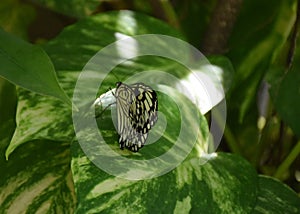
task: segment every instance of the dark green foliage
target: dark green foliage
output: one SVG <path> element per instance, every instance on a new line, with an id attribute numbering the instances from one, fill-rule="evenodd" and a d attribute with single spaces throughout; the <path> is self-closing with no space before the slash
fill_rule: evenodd
<path id="1" fill-rule="evenodd" d="M 297 0 L 261 1 L 244 0 L 224 51 L 208 57 L 223 85 L 227 104 L 227 122 L 224 137 L 219 148 L 239 155 L 219 152 L 206 155 L 207 150 L 215 149 L 209 140 L 209 114 L 203 116 L 199 108 L 176 87 L 166 87 L 161 84 L 153 84 L 157 90 L 158 108 L 167 123 L 165 128 L 159 119 L 148 136 L 153 139 L 162 135 L 155 143 L 146 146 L 137 153 L 119 149 L 117 132 L 112 121 L 113 107 L 106 110 L 97 121 L 96 125 L 111 151 L 132 163 L 157 158 L 173 149 L 171 161 L 180 160 L 181 153 L 188 154 L 175 166 L 165 171 L 161 176 L 136 181 L 124 179 L 124 175 L 136 172 L 137 164 L 128 165 L 118 159 L 107 163 L 108 167 L 120 169 L 119 178 L 98 168 L 97 156 L 86 156 L 86 151 L 96 152 L 102 149 L 101 142 L 97 141 L 88 126 L 76 127 L 75 132 L 72 116 L 77 109 L 89 108 L 93 101 L 84 96 L 79 104 L 71 110 L 69 106 L 78 78 L 87 62 L 100 50 L 114 42 L 121 36 L 132 36 L 144 34 L 162 34 L 182 39 L 200 48 L 217 1 L 150 1 L 144 4 L 137 0 L 129 1 L 47 1 L 40 0 L 30 4 L 7 0 L 0 3 L 0 19 L 0 70 L 0 175 L 0 213 L 121 213 L 225 213 L 300 213 L 299 184 L 299 175 L 300 133 L 300 83 L 299 69 L 300 65 L 300 46 L 291 46 L 296 39 L 293 34 L 297 5 Z M 140 56 L 121 63 L 106 77 L 101 70 L 90 72 L 92 79 L 103 82 L 97 96 L 114 87 L 116 82 L 125 80 L 144 71 L 164 71 L 183 81 L 188 75 L 188 67 L 161 56 Z M 57 29 L 62 32 L 48 42 L 40 38 L 35 42 L 43 45 L 30 44 L 9 33 L 26 39 L 32 28 L 39 29 L 39 26 L 30 26 L 36 12 L 40 10 L 40 5 L 46 10 L 53 10 L 51 16 L 63 20 L 70 17 L 78 19 L 75 24 Z M 151 172 L 160 173 L 159 166 L 141 168 L 143 173 Z M 261 96 L 260 87 L 266 83 L 271 95 Z M 182 122 L 188 132 L 177 142 L 181 129 Z M 84 139 L 90 144 L 84 149 L 79 145 L 78 138 Z M 174 51 L 172 47 L 163 44 L 164 49 Z M 294 56 L 291 68 L 286 62 Z M 184 55 L 187 49 L 174 50 Z M 289 181 L 290 188 L 280 181 Z M 93 90 L 86 86 L 85 93 Z M 106 11 L 111 9 L 117 9 L 111 13 Z M 103 156 L 112 154 L 105 151 Z M 194 148 L 189 148 L 191 140 Z"/>

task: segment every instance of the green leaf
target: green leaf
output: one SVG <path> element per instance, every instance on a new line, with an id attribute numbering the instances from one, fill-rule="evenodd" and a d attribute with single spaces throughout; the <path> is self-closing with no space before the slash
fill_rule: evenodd
<path id="1" fill-rule="evenodd" d="M 213 155 L 208 158 L 208 162 L 201 166 L 203 160 L 195 157 L 187 160 L 182 163 L 175 169 L 163 176 L 148 180 L 135 181 L 131 181 L 109 175 L 99 169 L 88 160 L 81 150 L 78 144 L 74 143 L 72 146 L 72 152 L 74 156 L 72 163 L 72 169 L 78 201 L 78 205 L 76 213 L 98 213 L 102 212 L 113 213 L 119 213 L 122 211 L 128 213 L 235 213 L 250 213 L 255 203 L 256 199 L 257 175 L 251 166 L 242 159 L 237 156 L 219 153 L 215 158 Z"/>
<path id="2" fill-rule="evenodd" d="M 166 34 L 176 36 L 180 35 L 176 31 L 164 23 L 150 17 L 128 11 L 122 11 L 102 14 L 81 21 L 67 28 L 55 39 L 46 44 L 44 48 L 47 52 L 52 60 L 56 68 L 59 80 L 68 95 L 72 96 L 75 85 L 79 74 L 84 66 L 97 52 L 107 45 L 117 40 L 116 33 L 127 35 L 144 34 L 148 32 Z M 70 108 L 66 108 L 62 103 L 50 97 L 42 96 L 19 88 L 18 91 L 18 105 L 16 118 L 17 126 L 14 136 L 6 152 L 6 158 L 20 145 L 35 139 L 45 139 L 57 141 L 71 141 L 74 137 L 74 133 Z M 125 66 L 122 70 L 123 75 L 133 74 L 132 69 L 136 72 L 167 67 L 168 70 L 174 71 L 174 64 L 157 57 L 154 61 L 150 60 L 143 60 L 136 62 L 130 66 Z M 115 77 L 100 89 L 104 92 L 122 78 L 122 74 L 118 80 Z M 179 73 L 184 70 L 182 65 L 178 72 Z M 94 75 L 101 77 L 101 73 L 99 72 Z M 129 19 L 133 24 L 128 26 Z M 157 26 L 154 31 L 153 25 Z M 86 91 L 92 90 L 87 87 Z M 89 100 L 86 102 L 93 102 Z"/>
<path id="3" fill-rule="evenodd" d="M 16 118 L 15 117 L 15 112 L 17 103 L 16 88 L 14 85 L 4 79 L 3 80 L 0 76 L 0 112 L 3 114 L 0 114 L 0 124 L 5 123 L 7 120 Z"/>
<path id="4" fill-rule="evenodd" d="M 71 213 L 74 209 L 76 200 L 70 168 L 70 151 L 68 143 L 64 144 L 48 141 L 31 142 L 18 148 L 11 156 L 9 161 L 6 161 L 4 155 L 5 150 L 9 143 L 15 128 L 15 121 L 11 119 L 0 125 L 0 171 L 1 175 L 0 180 L 0 213 Z"/>
<path id="5" fill-rule="evenodd" d="M 38 212 L 59 213 L 80 213 L 97 212 L 104 210 L 112 213 L 126 210 L 131 213 L 147 211 L 160 212 L 193 212 L 201 211 L 207 213 L 251 213 L 257 199 L 257 176 L 251 166 L 242 159 L 233 155 L 220 154 L 199 158 L 198 148 L 204 150 L 207 145 L 208 131 L 207 123 L 201 115 L 193 120 L 200 120 L 200 131 L 197 146 L 179 166 L 163 176 L 141 181 L 130 181 L 110 175 L 100 170 L 85 156 L 75 139 L 72 144 L 72 169 L 78 203 L 74 211 L 75 201 L 69 166 L 70 160 L 69 142 L 75 138 L 70 110 L 60 102 L 52 97 L 42 96 L 23 89 L 18 88 L 18 103 L 16 119 L 17 128 L 6 152 L 7 157 L 11 155 L 8 162 L 1 161 L 0 196 L 1 212 L 23 212 L 34 213 Z M 68 95 L 72 96 L 76 81 L 82 69 L 97 51 L 118 39 L 117 35 L 135 35 L 147 33 L 157 33 L 171 35 L 180 37 L 177 32 L 165 24 L 145 15 L 127 11 L 120 11 L 90 17 L 68 27 L 55 39 L 43 46 L 55 65 L 60 82 Z M 104 78 L 101 70 L 92 74 L 91 78 L 97 80 L 104 79 L 104 83 L 99 90 L 99 94 L 114 86 L 116 81 L 123 81 L 132 74 L 138 75 L 141 71 L 159 69 L 165 70 L 179 78 L 184 78 L 187 72 L 185 68 L 160 57 L 151 57 L 146 59 L 142 57 L 117 66 L 113 71 L 117 75 L 110 75 Z M 108 110 L 100 121 L 110 121 L 110 123 L 99 123 L 100 130 L 106 138 L 110 147 L 121 153 L 124 158 L 136 160 L 144 160 L 141 155 L 119 150 L 117 141 L 118 137 L 116 132 L 113 128 L 111 117 Z M 164 136 L 164 145 L 151 144 L 152 152 L 146 146 L 140 151 L 147 159 L 162 153 L 172 146 L 173 140 L 178 131 L 170 128 Z M 160 94 L 162 109 L 173 124 L 179 120 L 175 104 Z M 9 129 L 1 127 L 1 133 L 8 133 L 4 141 L 0 142 L 1 151 L 5 151 L 14 128 L 14 124 Z M 181 99 L 180 95 L 176 94 L 183 103 L 191 104 L 187 99 Z M 83 101 L 87 104 L 94 101 L 83 97 Z M 192 104 L 187 110 L 199 111 Z M 154 135 L 159 131 L 157 126 L 152 130 Z M 87 86 L 84 91 L 92 90 Z M 178 148 L 185 148 L 184 143 Z M 204 160 L 208 162 L 202 166 Z M 190 131 L 194 132 L 195 126 Z"/>
<path id="6" fill-rule="evenodd" d="M 231 92 L 229 101 L 234 109 L 231 109 L 235 116 L 237 111 L 239 112 L 238 121 L 242 122 L 244 117 L 254 103 L 257 91 L 261 80 L 270 66 L 274 61 L 282 49 L 284 44 L 286 43 L 293 26 L 296 15 L 296 0 L 282 0 L 274 4 L 272 0 L 262 2 L 254 1 L 246 1 L 233 31 L 230 41 L 231 49 L 228 55 L 236 69 L 234 84 Z M 253 11 L 256 11 L 256 15 L 252 19 L 248 19 L 253 15 Z"/>
<path id="7" fill-rule="evenodd" d="M 61 143 L 46 141 L 41 141 L 37 142 L 31 142 L 17 149 L 8 162 L 2 157 L 0 162 L 1 166 L 0 171 L 1 175 L 0 182 L 0 204 L 1 202 L 0 212 L 5 213 L 72 213 L 74 209 L 76 200 L 71 172 L 70 171 L 70 157 L 69 144 L 62 145 Z M 4 149 L 1 149 L 1 154 L 3 154 Z M 1 131 L 5 130 L 2 125 Z M 0 144 L 4 143 L 0 140 Z"/>
<path id="8" fill-rule="evenodd" d="M 72 104 L 70 100 L 63 90 L 60 86 L 57 79 L 53 65 L 51 61 L 47 55 L 40 47 L 32 45 L 13 36 L 0 29 L 0 65 L 1 63 L 0 75 L 11 82 L 26 89 L 33 91 L 40 94 L 52 96 L 57 98 L 61 100 L 70 105 Z"/>
<path id="9" fill-rule="evenodd" d="M 37 0 L 35 1 L 39 3 L 43 5 L 41 6 L 47 7 L 53 10 L 64 14 L 70 16 L 80 18 L 82 18 L 92 14 L 97 8 L 101 3 L 101 1 L 95 0 L 88 0 L 90 1 L 82 0 L 70 0 L 66 1 L 56 0 Z"/>
<path id="10" fill-rule="evenodd" d="M 278 93 L 274 96 L 273 94 L 275 108 L 278 112 L 280 116 L 292 129 L 295 134 L 299 137 L 300 137 L 300 121 L 299 123 L 300 113 L 299 111 L 300 107 L 300 86 L 299 84 L 300 80 L 300 76 L 299 71 L 295 69 L 290 72 L 287 73 L 287 74 L 282 81 L 279 87 Z"/>
<path id="11" fill-rule="evenodd" d="M 68 108 L 56 99 L 49 97 L 42 96 L 22 89 L 18 89 L 18 105 L 16 118 L 17 126 L 12 139 L 6 151 L 6 158 L 8 159 L 9 156 L 16 148 L 24 143 L 34 140 L 40 139 L 44 139 L 56 141 L 71 141 L 74 136 L 73 124 L 71 122 L 71 113 L 69 108 Z"/>
<path id="12" fill-rule="evenodd" d="M 126 35 L 131 36 L 145 34 L 160 34 L 173 36 L 178 38 L 182 38 L 182 35 L 174 29 L 169 26 L 165 23 L 146 15 L 130 11 L 116 11 L 112 12 L 102 13 L 80 21 L 75 24 L 64 29 L 62 33 L 57 38 L 50 41 L 43 47 L 52 60 L 55 67 L 58 72 L 63 71 L 71 71 L 80 72 L 86 64 L 98 51 L 119 39 L 117 35 Z M 155 63 L 153 62 L 149 64 L 154 67 Z"/>
<path id="13" fill-rule="evenodd" d="M 101 165 L 103 169 L 115 175 L 132 179 L 136 179 L 140 176 L 153 177 L 157 176 L 174 168 L 186 158 L 195 146 L 198 150 L 194 152 L 192 157 L 197 157 L 202 154 L 207 153 L 208 143 L 208 127 L 205 117 L 200 114 L 199 109 L 186 97 L 177 91 L 170 87 L 164 86 L 159 86 L 157 92 L 157 96 L 159 107 L 158 119 L 157 123 L 151 130 L 145 146 L 137 153 L 133 153 L 127 150 L 119 150 L 118 136 L 113 121 L 115 121 L 117 115 L 114 108 L 110 111 L 105 111 L 98 120 L 98 125 L 92 126 L 89 120 L 94 120 L 94 114 L 91 115 L 91 119 L 88 117 L 74 115 L 74 122 L 77 138 L 86 154 L 97 166 Z M 100 130 L 102 138 L 98 138 L 98 126 Z M 109 164 L 103 165 L 108 160 Z"/>
<path id="14" fill-rule="evenodd" d="M 276 110 L 284 122 L 290 126 L 296 136 L 300 137 L 300 121 L 299 123 L 300 114 L 299 110 L 300 106 L 300 85 L 299 87 L 300 76 L 299 72 L 300 66 L 299 59 L 300 61 L 300 45 L 295 46 L 293 64 L 286 74 L 286 70 L 283 68 L 279 68 L 275 69 L 275 68 L 271 71 L 269 76 L 270 90 L 271 97 L 273 101 Z"/>
<path id="15" fill-rule="evenodd" d="M 300 199 L 294 191 L 293 191 L 287 186 L 283 184 L 276 179 L 264 176 L 259 176 L 258 183 L 259 181 L 258 195 L 256 205 L 253 213 L 260 213 L 262 214 L 267 213 L 271 214 L 286 213 L 292 214 L 300 213 Z"/>

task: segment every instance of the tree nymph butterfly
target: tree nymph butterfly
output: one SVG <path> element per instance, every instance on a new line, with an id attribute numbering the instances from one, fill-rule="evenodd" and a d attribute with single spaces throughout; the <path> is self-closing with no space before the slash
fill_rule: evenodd
<path id="1" fill-rule="evenodd" d="M 142 83 L 137 83 L 129 85 L 125 84 L 121 82 L 116 82 L 116 88 L 109 91 L 99 97 L 95 101 L 93 105 L 99 113 L 97 117 L 98 117 L 109 107 L 116 104 L 117 118 L 117 131 L 119 135 L 119 139 L 120 149 L 124 149 L 125 147 L 134 152 L 138 152 L 144 145 L 148 137 L 148 133 L 155 124 L 158 118 L 157 114 L 158 106 L 157 95 L 155 91 L 150 87 Z"/>
<path id="2" fill-rule="evenodd" d="M 117 85 L 115 93 L 117 114 L 117 129 L 119 136 L 119 140 L 120 148 L 123 149 L 125 147 L 134 152 L 138 152 L 139 149 L 143 147 L 147 139 L 149 130 L 156 124 L 158 118 L 157 114 L 158 104 L 156 92 L 150 87 L 142 83 L 137 83 L 129 85 L 125 84 L 121 82 L 117 82 Z"/>

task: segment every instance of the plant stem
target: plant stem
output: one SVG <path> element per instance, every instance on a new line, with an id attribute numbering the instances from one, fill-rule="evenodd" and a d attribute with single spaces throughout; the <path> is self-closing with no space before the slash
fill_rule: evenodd
<path id="1" fill-rule="evenodd" d="M 237 141 L 236 140 L 230 129 L 227 124 L 226 128 L 225 126 L 224 135 L 227 143 L 229 147 L 232 152 L 238 154 L 242 154 L 242 153 Z"/>
<path id="2" fill-rule="evenodd" d="M 224 132 L 224 136 L 226 140 L 227 144 L 232 152 L 238 154 L 242 154 L 242 152 L 237 140 L 236 139 L 234 135 L 228 125 L 225 125 Z M 216 121 L 216 123 L 220 126 L 218 127 L 223 127 L 224 119 L 221 115 L 220 111 L 215 110 L 214 112 L 213 110 L 213 117 L 212 119 Z"/>
<path id="3" fill-rule="evenodd" d="M 172 4 L 168 1 L 170 0 L 160 0 L 161 6 L 163 8 L 167 21 L 173 26 L 178 29 L 180 28 L 179 22 L 178 21 L 177 16 L 174 10 Z"/>
<path id="4" fill-rule="evenodd" d="M 279 166 L 277 170 L 274 174 L 274 178 L 275 177 L 279 179 L 282 179 L 283 177 L 282 175 L 288 170 L 290 166 L 300 153 L 300 139 L 295 146 L 289 154 L 285 159 Z"/>

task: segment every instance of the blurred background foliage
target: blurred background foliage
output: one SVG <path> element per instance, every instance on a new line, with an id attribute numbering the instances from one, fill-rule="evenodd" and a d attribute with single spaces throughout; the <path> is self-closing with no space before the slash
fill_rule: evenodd
<path id="1" fill-rule="evenodd" d="M 88 16 L 106 11 L 127 9 L 144 13 L 164 21 L 175 28 L 183 34 L 188 42 L 196 47 L 207 56 L 222 55 L 228 57 L 234 67 L 235 73 L 231 86 L 226 95 L 228 117 L 224 137 L 218 149 L 222 151 L 237 153 L 250 161 L 259 173 L 275 177 L 286 183 L 299 194 L 300 190 L 300 95 L 300 47 L 298 42 L 299 18 L 299 3 L 295 0 L 226 0 L 151 0 L 147 1 L 133 0 L 89 0 L 2 0 L 0 4 L 0 25 L 4 30 L 35 44 L 41 44 L 58 35 L 64 27 Z M 10 115 L 14 114 L 16 103 L 16 93 L 2 95 L 0 109 L 12 109 Z M 14 86 L 1 79 L 0 85 L 2 94 L 8 88 L 13 91 Z M 6 116 L 1 114 L 1 121 L 5 121 Z"/>

